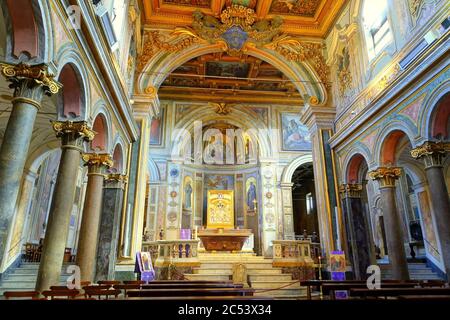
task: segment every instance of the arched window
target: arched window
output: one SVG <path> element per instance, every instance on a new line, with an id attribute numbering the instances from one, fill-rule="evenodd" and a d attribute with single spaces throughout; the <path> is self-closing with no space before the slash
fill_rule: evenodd
<path id="1" fill-rule="evenodd" d="M 392 42 L 393 36 L 388 17 L 388 7 L 387 0 L 365 0 L 363 5 L 362 20 L 365 37 L 368 51 L 369 61 L 376 57 L 386 46 Z"/>

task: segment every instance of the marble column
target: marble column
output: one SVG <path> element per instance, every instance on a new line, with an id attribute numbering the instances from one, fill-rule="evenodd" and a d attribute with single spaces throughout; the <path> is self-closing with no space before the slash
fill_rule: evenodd
<path id="1" fill-rule="evenodd" d="M 348 253 L 352 260 L 353 264 L 353 269 L 356 279 L 364 279 L 367 277 L 366 272 L 368 266 L 376 262 L 370 240 L 368 223 L 365 215 L 361 197 L 362 193 L 362 184 L 342 184 L 340 188 L 342 203 L 343 214 L 347 231 Z"/>
<path id="2" fill-rule="evenodd" d="M 36 289 L 38 291 L 48 290 L 51 285 L 59 285 L 59 280 L 64 257 L 64 253 L 66 245 L 70 222 L 70 217 L 73 209 L 76 187 L 77 175 L 80 164 L 83 142 L 92 140 L 95 134 L 87 125 L 85 121 L 75 122 L 67 121 L 69 122 L 53 122 L 53 127 L 57 137 L 61 138 L 62 150 L 54 192 L 53 202 L 49 214 L 43 247 L 43 251 L 37 278 Z"/>
<path id="3" fill-rule="evenodd" d="M 22 63 L 15 65 L 0 63 L 0 71 L 7 81 L 11 82 L 10 87 L 14 89 L 11 113 L 4 134 L 0 150 L 0 265 L 2 264 L 5 252 L 4 253 L 8 237 L 8 232 L 13 216 L 18 195 L 24 167 L 27 156 L 36 117 L 37 113 L 41 106 L 41 101 L 45 93 L 49 95 L 57 93 L 61 86 L 53 80 L 54 76 L 48 72 L 47 65 L 43 64 L 35 65 L 30 66 Z"/>
<path id="4" fill-rule="evenodd" d="M 292 195 L 292 189 L 293 183 L 280 183 L 281 190 L 282 196 L 283 220 L 283 239 L 287 239 L 294 240 L 295 238 L 294 225 L 293 218 Z"/>
<path id="5" fill-rule="evenodd" d="M 379 184 L 384 221 L 385 226 L 389 260 L 392 270 L 393 278 L 397 280 L 409 280 L 409 274 L 404 245 L 403 231 L 399 214 L 396 203 L 396 195 L 395 182 L 401 175 L 403 169 L 396 167 L 380 167 L 373 171 L 369 172 L 369 177 L 373 180 L 377 180 Z"/>
<path id="6" fill-rule="evenodd" d="M 426 175 L 430 191 L 431 200 L 431 204 L 436 222 L 437 231 L 438 237 L 440 241 L 441 251 L 440 253 L 447 277 L 450 282 L 450 209 L 448 191 L 443 170 L 443 163 L 446 153 L 450 151 L 450 143 L 446 142 L 425 142 L 424 144 L 412 150 L 411 153 L 412 157 L 416 159 L 420 159 L 424 161 Z"/>
<path id="7" fill-rule="evenodd" d="M 103 204 L 100 224 L 99 239 L 97 247 L 97 251 L 95 275 L 95 281 L 104 280 L 110 280 L 114 279 L 115 266 L 117 258 L 120 227 L 121 219 L 121 215 L 123 211 L 123 205 L 124 191 L 128 176 L 119 174 L 109 174 L 106 179 L 103 194 Z"/>
<path id="8" fill-rule="evenodd" d="M 102 207 L 103 195 L 103 186 L 106 169 L 112 167 L 113 163 L 109 154 L 103 154 L 89 153 L 82 156 L 88 167 L 88 179 L 85 198 L 81 225 L 80 229 L 78 247 L 76 257 L 77 264 L 80 268 L 81 276 L 81 281 L 93 281 L 94 277 L 99 227 Z"/>

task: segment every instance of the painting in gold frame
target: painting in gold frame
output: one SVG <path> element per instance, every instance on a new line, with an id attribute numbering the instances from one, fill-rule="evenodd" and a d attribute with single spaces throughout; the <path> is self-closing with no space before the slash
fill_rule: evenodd
<path id="1" fill-rule="evenodd" d="M 234 229 L 234 194 L 233 190 L 208 190 L 207 217 L 207 228 L 210 229 L 220 228 L 229 229 Z"/>

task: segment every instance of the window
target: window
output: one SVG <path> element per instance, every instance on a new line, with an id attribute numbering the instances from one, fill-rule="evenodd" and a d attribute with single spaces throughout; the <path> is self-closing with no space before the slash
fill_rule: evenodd
<path id="1" fill-rule="evenodd" d="M 314 205 L 312 194 L 313 193 L 310 193 L 306 194 L 306 203 L 307 211 L 307 215 L 309 215 L 313 213 Z"/>
<path id="2" fill-rule="evenodd" d="M 387 14 L 388 10 L 387 4 L 387 0 L 367 0 L 364 2 L 363 13 L 363 17 L 362 21 L 368 50 L 369 60 L 371 60 L 377 56 L 386 46 L 392 42 L 393 38 Z"/>

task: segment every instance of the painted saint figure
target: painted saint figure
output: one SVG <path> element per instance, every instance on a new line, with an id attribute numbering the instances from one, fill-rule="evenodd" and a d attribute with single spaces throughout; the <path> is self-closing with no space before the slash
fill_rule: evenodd
<path id="1" fill-rule="evenodd" d="M 250 182 L 250 184 L 247 193 L 247 202 L 248 210 L 253 211 L 255 210 L 256 194 L 256 188 L 253 182 Z"/>
<path id="2" fill-rule="evenodd" d="M 185 209 L 191 209 L 191 200 L 192 190 L 193 192 L 192 187 L 190 182 L 187 182 L 187 183 L 185 187 Z"/>

